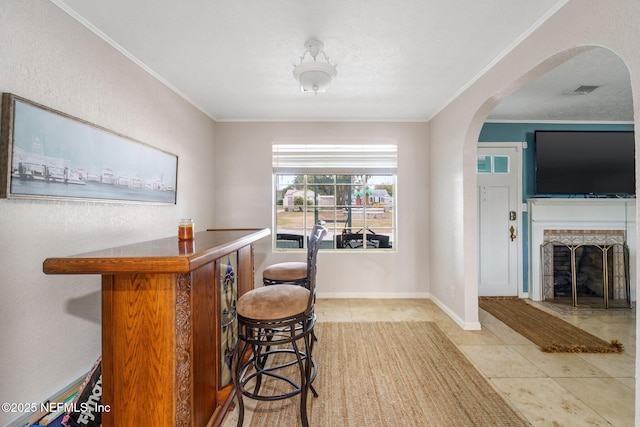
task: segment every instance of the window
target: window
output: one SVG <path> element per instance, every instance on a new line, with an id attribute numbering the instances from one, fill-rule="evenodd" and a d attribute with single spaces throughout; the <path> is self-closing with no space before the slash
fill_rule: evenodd
<path id="1" fill-rule="evenodd" d="M 329 232 L 321 244 L 321 249 L 354 250 L 393 250 L 396 233 L 395 197 L 397 160 L 396 145 L 328 145 L 273 144 L 274 186 L 274 249 L 279 250 L 304 250 L 309 233 L 316 222 L 323 221 Z"/>
<path id="2" fill-rule="evenodd" d="M 510 171 L 509 156 L 503 156 L 497 155 L 493 156 L 489 155 L 477 155 L 477 172 L 480 173 L 508 174 Z"/>

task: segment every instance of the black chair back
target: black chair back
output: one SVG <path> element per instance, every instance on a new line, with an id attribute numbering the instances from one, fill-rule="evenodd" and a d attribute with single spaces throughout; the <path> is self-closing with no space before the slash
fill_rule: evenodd
<path id="1" fill-rule="evenodd" d="M 277 247 L 290 247 L 286 243 L 292 243 L 299 248 L 303 248 L 304 242 L 304 236 L 299 234 L 295 234 L 277 233 L 276 237 L 277 243 Z M 281 245 L 282 242 L 282 246 Z"/>
<path id="2" fill-rule="evenodd" d="M 307 278 L 310 294 L 309 305 L 308 303 L 307 311 L 311 311 L 315 300 L 316 286 L 317 256 L 321 241 L 328 231 L 326 227 L 320 222 L 313 227 L 308 243 L 307 260 Z"/>

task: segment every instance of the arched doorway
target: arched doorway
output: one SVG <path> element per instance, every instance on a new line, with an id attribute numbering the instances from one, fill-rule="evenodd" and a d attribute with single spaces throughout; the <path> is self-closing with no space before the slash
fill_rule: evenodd
<path id="1" fill-rule="evenodd" d="M 522 263 L 519 294 L 539 301 L 543 297 L 537 272 L 540 268 L 540 259 L 532 242 L 536 237 L 529 235 L 532 218 L 527 200 L 536 197 L 535 131 L 633 131 L 633 104 L 629 73 L 625 63 L 613 52 L 603 47 L 581 47 L 557 54 L 521 78 L 521 83 L 514 84 L 509 93 L 501 96 L 501 100 L 492 99 L 483 106 L 484 111 L 490 110 L 478 138 L 481 143 L 491 142 L 498 146 L 502 143 L 517 141 L 524 143 L 523 155 L 522 194 L 520 218 L 516 226 L 523 256 L 515 261 Z M 629 209 L 635 209 L 635 198 L 622 204 L 626 216 L 634 214 Z M 479 252 L 479 268 L 482 273 L 483 261 L 490 255 Z M 633 240 L 636 232 L 625 225 L 625 233 Z M 480 223 L 479 248 L 483 247 L 483 231 Z M 635 283 L 635 266 L 631 265 L 631 283 Z M 635 261 L 635 248 L 629 258 Z M 578 195 L 564 195 L 574 197 Z"/>

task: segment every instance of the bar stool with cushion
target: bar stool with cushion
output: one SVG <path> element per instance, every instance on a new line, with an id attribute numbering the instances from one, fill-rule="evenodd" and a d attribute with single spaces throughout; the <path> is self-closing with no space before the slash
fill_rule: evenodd
<path id="1" fill-rule="evenodd" d="M 319 223 L 314 228 L 309 240 L 307 281 L 309 286 L 292 286 L 288 284 L 277 284 L 258 288 L 248 292 L 239 298 L 237 303 L 238 339 L 234 361 L 233 377 L 238 403 L 238 426 L 242 426 L 244 418 L 244 397 L 265 401 L 278 400 L 300 395 L 300 414 L 302 425 L 308 427 L 307 407 L 307 397 L 310 390 L 316 398 L 317 394 L 312 384 L 318 369 L 312 356 L 313 342 L 313 329 L 317 318 L 314 311 L 316 276 L 316 259 L 320 242 L 328 230 Z"/>
<path id="2" fill-rule="evenodd" d="M 263 272 L 263 283 L 265 286 L 277 284 L 295 284 L 307 287 L 308 289 L 307 271 L 309 267 L 306 262 L 283 262 L 268 266 Z M 302 243 L 303 236 L 299 236 L 299 243 Z M 308 247 L 307 259 L 309 259 L 309 249 Z M 323 225 L 322 221 L 318 224 Z"/>
<path id="3" fill-rule="evenodd" d="M 268 266 L 263 272 L 263 283 L 265 286 L 279 284 L 295 284 L 307 287 L 307 263 L 303 262 L 283 262 Z"/>

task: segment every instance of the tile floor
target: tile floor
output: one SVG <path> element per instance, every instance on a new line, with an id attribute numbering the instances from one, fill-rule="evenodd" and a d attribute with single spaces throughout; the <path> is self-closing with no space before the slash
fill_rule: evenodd
<path id="1" fill-rule="evenodd" d="M 484 311 L 480 310 L 481 331 L 464 331 L 431 300 L 322 299 L 317 301 L 316 310 L 320 322 L 408 321 L 415 320 L 435 321 L 459 347 L 476 367 L 515 408 L 534 426 L 634 426 L 636 331 L 635 311 L 605 315 L 591 313 L 587 316 L 575 314 L 561 314 L 542 305 L 538 306 L 606 340 L 617 339 L 626 346 L 623 354 L 550 354 L 541 352 L 539 348 Z M 229 427 L 237 425 L 234 410 L 227 417 L 223 426 Z M 248 409 L 244 425 L 249 425 L 251 413 Z"/>

